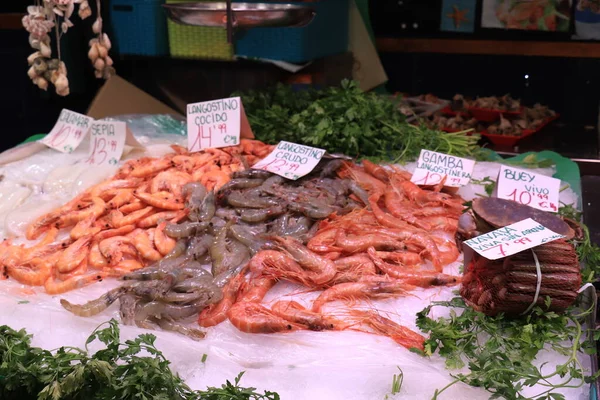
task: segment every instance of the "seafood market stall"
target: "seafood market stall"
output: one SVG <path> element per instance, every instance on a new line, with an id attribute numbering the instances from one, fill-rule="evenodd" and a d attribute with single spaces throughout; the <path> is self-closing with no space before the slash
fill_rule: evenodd
<path id="1" fill-rule="evenodd" d="M 580 399 L 595 396 L 595 287 L 599 249 L 590 242 L 588 229 L 580 222 L 582 199 L 577 163 L 547 151 L 507 160 L 478 146 L 478 136 L 444 132 L 408 123 L 391 98 L 361 91 L 354 82 L 343 82 L 341 87 L 295 93 L 283 85 L 267 91 L 235 94 L 230 98 L 189 105 L 187 119 L 165 115 L 131 115 L 97 120 L 64 110 L 52 133 L 0 154 L 0 271 L 0 392 L 3 398 L 112 398 L 136 394 L 169 398 L 338 399 L 404 398 L 423 399 L 551 398 Z"/>

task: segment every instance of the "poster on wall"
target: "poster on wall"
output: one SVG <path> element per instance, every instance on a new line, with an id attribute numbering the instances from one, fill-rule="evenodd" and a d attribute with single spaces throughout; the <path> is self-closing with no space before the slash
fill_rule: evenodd
<path id="1" fill-rule="evenodd" d="M 571 0 L 483 0 L 481 24 L 481 28 L 489 28 L 542 31 L 551 32 L 568 32 L 570 25 L 572 5 Z"/>
<path id="2" fill-rule="evenodd" d="M 444 0 L 442 4 L 440 28 L 441 31 L 452 32 L 461 32 L 474 33 L 475 19 L 476 0 Z"/>
<path id="3" fill-rule="evenodd" d="M 600 0 L 578 0 L 576 4 L 574 17 L 575 19 L 575 32 L 576 34 L 575 39 L 591 40 L 600 40 Z"/>

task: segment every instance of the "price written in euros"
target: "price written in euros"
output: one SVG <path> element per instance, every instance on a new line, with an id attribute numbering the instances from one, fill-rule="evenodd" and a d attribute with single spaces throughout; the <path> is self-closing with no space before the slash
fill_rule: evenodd
<path id="1" fill-rule="evenodd" d="M 85 161 L 86 163 L 91 164 L 102 164 L 106 162 L 110 152 L 115 153 L 117 150 L 118 143 L 115 139 L 109 140 L 107 138 L 94 136 L 91 145 L 91 153 Z M 110 164 L 116 164 L 117 160 L 113 157 L 107 162 Z"/>
<path id="2" fill-rule="evenodd" d="M 93 118 L 64 109 L 63 109 L 56 124 L 47 136 L 40 141 L 49 147 L 64 153 L 71 153 L 78 147 L 89 130 L 93 120 Z"/>
<path id="3" fill-rule="evenodd" d="M 287 178 L 294 180 L 298 179 L 300 176 L 296 173 L 300 167 L 300 164 L 292 162 L 282 159 L 275 159 L 271 161 L 264 163 L 260 162 L 252 168 L 256 169 L 267 170 L 277 173 L 285 169 L 286 171 L 282 174 Z"/>
<path id="4" fill-rule="evenodd" d="M 555 212 L 559 211 L 558 210 L 557 205 L 553 202 L 550 201 L 548 194 L 538 193 L 532 193 L 524 189 L 515 188 L 511 192 L 506 194 L 506 198 L 519 203 L 530 206 L 538 205 L 535 208 L 550 209 Z"/>
<path id="5" fill-rule="evenodd" d="M 444 176 L 438 173 L 434 173 L 427 171 L 424 176 L 412 182 L 418 185 L 427 186 L 439 184 L 442 180 Z M 451 177 L 447 176 L 447 180 L 443 184 L 451 186 L 460 185 L 462 179 L 455 177 Z"/>
<path id="6" fill-rule="evenodd" d="M 221 136 L 224 143 L 231 146 L 239 144 L 238 139 L 236 135 L 231 135 L 227 134 L 227 123 L 222 123 L 220 124 L 211 125 L 207 126 L 203 125 L 198 126 L 197 135 L 192 145 L 192 149 L 196 149 L 200 150 L 213 147 L 213 138 L 216 133 Z"/>

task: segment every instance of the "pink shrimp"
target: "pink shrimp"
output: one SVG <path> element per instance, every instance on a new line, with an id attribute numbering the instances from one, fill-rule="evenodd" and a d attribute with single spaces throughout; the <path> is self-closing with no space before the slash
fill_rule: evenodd
<path id="1" fill-rule="evenodd" d="M 385 169 L 385 168 L 377 164 L 373 163 L 366 159 L 363 159 L 362 163 L 366 172 L 383 182 L 388 182 L 389 180 L 388 172 Z"/>
<path id="2" fill-rule="evenodd" d="M 420 265 L 423 261 L 422 257 L 418 253 L 407 251 L 395 251 L 391 252 L 381 251 L 375 251 L 374 255 L 381 259 L 390 261 L 404 265 L 410 267 L 416 267 Z"/>
<path id="3" fill-rule="evenodd" d="M 153 243 L 150 239 L 149 235 L 143 230 L 139 230 L 134 236 L 133 234 L 133 243 L 135 247 L 142 257 L 149 260 L 154 261 L 160 260 L 163 256 L 160 252 L 155 249 Z"/>
<path id="4" fill-rule="evenodd" d="M 244 281 L 244 272 L 242 271 L 226 284 L 223 289 L 223 297 L 218 303 L 209 305 L 199 314 L 198 324 L 203 327 L 209 327 L 217 325 L 227 319 L 227 313 L 234 303 L 236 299 L 239 290 Z"/>
<path id="5" fill-rule="evenodd" d="M 185 207 L 183 203 L 180 199 L 174 198 L 170 198 L 162 194 L 164 192 L 159 192 L 155 194 L 152 194 L 141 192 L 140 193 L 134 192 L 134 196 L 138 198 L 149 205 L 160 209 L 169 210 L 181 210 Z"/>
<path id="6" fill-rule="evenodd" d="M 140 200 L 136 198 L 132 199 L 128 204 L 124 205 L 118 209 L 124 214 L 128 214 L 146 207 L 146 204 Z"/>
<path id="7" fill-rule="evenodd" d="M 263 299 L 268 291 L 277 283 L 276 279 L 266 276 L 259 276 L 257 277 L 251 277 L 250 280 L 246 281 L 241 285 L 240 290 L 237 297 L 236 302 L 253 302 L 260 303 Z"/>
<path id="8" fill-rule="evenodd" d="M 89 253 L 89 244 L 92 238 L 92 235 L 86 235 L 77 240 L 66 249 L 60 256 L 57 262 L 56 267 L 60 273 L 67 273 L 78 267 L 87 257 Z"/>
<path id="9" fill-rule="evenodd" d="M 114 228 L 119 228 L 128 225 L 136 225 L 137 223 L 145 218 L 155 210 L 153 206 L 149 206 L 142 209 L 131 213 L 127 215 L 123 215 L 123 213 L 117 210 L 114 210 L 110 212 L 108 217 L 110 225 Z"/>
<path id="10" fill-rule="evenodd" d="M 393 340 L 404 347 L 409 349 L 414 348 L 424 352 L 425 337 L 416 332 L 413 331 L 408 328 L 398 324 L 391 320 L 382 316 L 375 311 L 359 310 L 349 310 L 350 315 L 357 318 L 358 322 L 368 326 L 378 334 L 390 337 Z"/>
<path id="11" fill-rule="evenodd" d="M 133 242 L 130 238 L 123 236 L 115 236 L 103 240 L 99 242 L 99 250 L 109 263 L 109 264 L 114 266 L 123 260 L 125 255 L 136 258 L 138 254 L 133 244 Z"/>
<path id="12" fill-rule="evenodd" d="M 58 220 L 57 225 L 59 227 L 66 227 L 77 224 L 78 222 L 87 218 L 92 214 L 96 218 L 100 217 L 106 210 L 106 204 L 101 198 L 97 197 L 92 197 L 92 205 L 84 209 L 76 211 L 73 211 L 61 216 Z"/>
<path id="13" fill-rule="evenodd" d="M 305 328 L 302 325 L 294 323 L 280 317 L 276 314 L 260 304 L 249 302 L 240 302 L 233 305 L 227 313 L 230 322 L 240 331 L 248 333 L 271 333 L 291 331 Z"/>
<path id="14" fill-rule="evenodd" d="M 102 228 L 98 226 L 93 226 L 96 221 L 96 217 L 94 214 L 90 214 L 88 217 L 80 221 L 71 229 L 70 234 L 71 239 L 76 240 L 86 235 L 95 235 L 96 233 L 100 232 Z"/>
<path id="15" fill-rule="evenodd" d="M 124 205 L 129 204 L 134 198 L 133 193 L 133 189 L 120 189 L 112 199 L 108 201 L 107 205 L 109 209 L 117 209 Z"/>
<path id="16" fill-rule="evenodd" d="M 311 311 L 294 301 L 285 301 L 281 300 L 272 305 L 271 310 L 274 314 L 288 321 L 296 323 L 306 327 L 310 330 L 316 331 L 329 330 L 343 330 L 347 328 L 348 324 L 337 319 L 331 316 Z"/>
<path id="17" fill-rule="evenodd" d="M 403 249 L 406 247 L 404 243 L 392 237 L 390 237 L 384 234 L 374 233 L 363 234 L 354 236 L 348 236 L 344 230 L 339 230 L 336 240 L 336 244 L 346 253 L 360 253 L 365 251 L 370 247 L 389 249 Z"/>
<path id="18" fill-rule="evenodd" d="M 108 261 L 104 256 L 99 249 L 99 245 L 97 241 L 96 241 L 91 244 L 90 250 L 88 256 L 88 263 L 91 267 L 96 269 L 101 270 L 109 265 Z"/>
<path id="19" fill-rule="evenodd" d="M 447 217 L 441 216 L 429 216 L 431 217 L 426 217 L 421 220 L 430 225 L 432 230 L 436 231 L 437 230 L 454 233 L 458 230 L 458 219 L 454 218 Z"/>
<path id="20" fill-rule="evenodd" d="M 335 275 L 337 271 L 334 263 L 330 260 L 315 253 L 314 253 L 307 248 L 299 241 L 290 237 L 280 237 L 275 239 L 292 258 L 304 268 L 312 272 L 309 279 L 316 285 L 320 285 L 325 284 L 331 280 Z"/>
<path id="21" fill-rule="evenodd" d="M 338 176 L 343 179 L 346 178 L 350 178 L 354 180 L 364 189 L 370 192 L 373 191 L 383 192 L 386 188 L 386 184 L 365 171 L 364 169 L 350 162 L 345 162 L 344 167 L 338 170 Z"/>
<path id="22" fill-rule="evenodd" d="M 162 211 L 164 212 L 159 212 L 146 217 L 138 222 L 137 225 L 141 228 L 149 228 L 157 225 L 160 220 L 171 220 L 179 215 L 179 211 Z"/>
<path id="23" fill-rule="evenodd" d="M 335 260 L 335 264 L 338 271 L 332 283 L 337 284 L 347 282 L 354 282 L 358 281 L 365 276 L 375 275 L 377 271 L 374 264 L 368 256 L 364 254 L 357 254 Z"/>
<path id="24" fill-rule="evenodd" d="M 156 177 L 153 178 L 150 187 L 150 192 L 154 194 L 162 190 L 166 190 L 174 194 L 178 198 L 182 197 L 183 186 L 192 181 L 192 176 L 184 172 L 173 170 L 168 170 L 159 173 Z"/>
<path id="25" fill-rule="evenodd" d="M 154 243 L 159 252 L 164 256 L 171 252 L 177 243 L 175 239 L 171 238 L 164 234 L 164 230 L 168 222 L 164 221 L 157 226 L 154 232 Z"/>
<path id="26" fill-rule="evenodd" d="M 357 299 L 372 298 L 386 298 L 402 296 L 406 295 L 408 291 L 412 290 L 415 287 L 399 280 L 391 280 L 388 278 L 379 276 L 376 276 L 356 282 L 341 283 L 327 289 L 320 294 L 318 298 L 313 302 L 312 312 L 319 312 L 326 303 L 338 300 L 348 300 L 353 301 Z"/>
<path id="27" fill-rule="evenodd" d="M 135 177 L 143 178 L 160 172 L 167 169 L 172 166 L 171 157 L 166 156 L 162 158 L 156 159 L 152 159 L 144 165 L 137 167 L 131 171 L 130 176 Z"/>
<path id="28" fill-rule="evenodd" d="M 319 230 L 319 232 L 308 241 L 307 246 L 308 249 L 316 253 L 327 253 L 332 252 L 341 251 L 340 247 L 335 246 L 336 242 L 336 238 L 339 230 L 338 228 L 329 228 L 327 229 Z"/>
<path id="29" fill-rule="evenodd" d="M 211 171 L 204 173 L 201 177 L 199 181 L 201 184 L 205 186 L 208 191 L 212 190 L 217 191 L 225 184 L 230 181 L 230 176 L 224 172 L 220 170 Z"/>
<path id="30" fill-rule="evenodd" d="M 11 265 L 6 265 L 6 273 L 12 278 L 23 284 L 34 286 L 42 286 L 50 276 L 52 272 L 53 262 L 49 260 L 38 258 L 34 258 L 23 264 L 17 266 Z"/>
<path id="31" fill-rule="evenodd" d="M 430 230 L 431 226 L 424 220 L 416 217 L 413 213 L 413 208 L 409 207 L 405 207 L 400 197 L 392 188 L 388 188 L 385 193 L 384 198 L 385 205 L 388 211 L 394 216 L 403 220 L 410 224 L 422 229 L 426 230 Z"/>
<path id="32" fill-rule="evenodd" d="M 46 292 L 51 295 L 60 294 L 73 290 L 81 288 L 89 284 L 100 281 L 107 275 L 99 271 L 99 273 L 93 273 L 95 274 L 73 276 L 64 281 L 60 281 L 55 280 L 55 278 L 51 276 L 45 281 L 44 286 Z"/>
<path id="33" fill-rule="evenodd" d="M 374 249 L 370 248 L 368 253 L 377 268 L 389 276 L 407 283 L 411 285 L 427 288 L 433 286 L 453 286 L 460 283 L 460 277 L 453 276 L 433 271 L 420 271 L 408 270 L 400 266 L 387 263 L 379 258 L 378 258 Z"/>

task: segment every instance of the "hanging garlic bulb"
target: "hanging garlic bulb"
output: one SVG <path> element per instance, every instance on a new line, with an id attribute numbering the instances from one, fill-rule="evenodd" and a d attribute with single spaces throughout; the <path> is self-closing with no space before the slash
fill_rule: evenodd
<path id="1" fill-rule="evenodd" d="M 36 51 L 27 57 L 28 69 L 27 74 L 34 84 L 43 90 L 47 90 L 50 84 L 54 85 L 58 95 L 66 97 L 70 92 L 66 66 L 60 59 L 60 36 L 68 31 L 73 24 L 70 19 L 75 11 L 75 6 L 78 5 L 78 15 L 82 20 L 93 15 L 88 0 L 48 0 L 42 1 L 36 0 L 36 5 L 27 7 L 28 14 L 22 20 L 23 26 L 29 33 L 29 44 Z M 101 0 L 96 0 L 97 17 L 92 26 L 92 30 L 97 37 L 90 41 L 90 48 L 88 52 L 88 57 L 94 67 L 94 73 L 97 78 L 109 79 L 114 74 L 113 61 L 108 54 L 112 46 L 108 35 L 102 32 L 103 22 L 100 15 L 101 5 Z M 52 59 L 52 52 L 50 34 L 54 28 L 58 53 L 58 58 Z"/>

